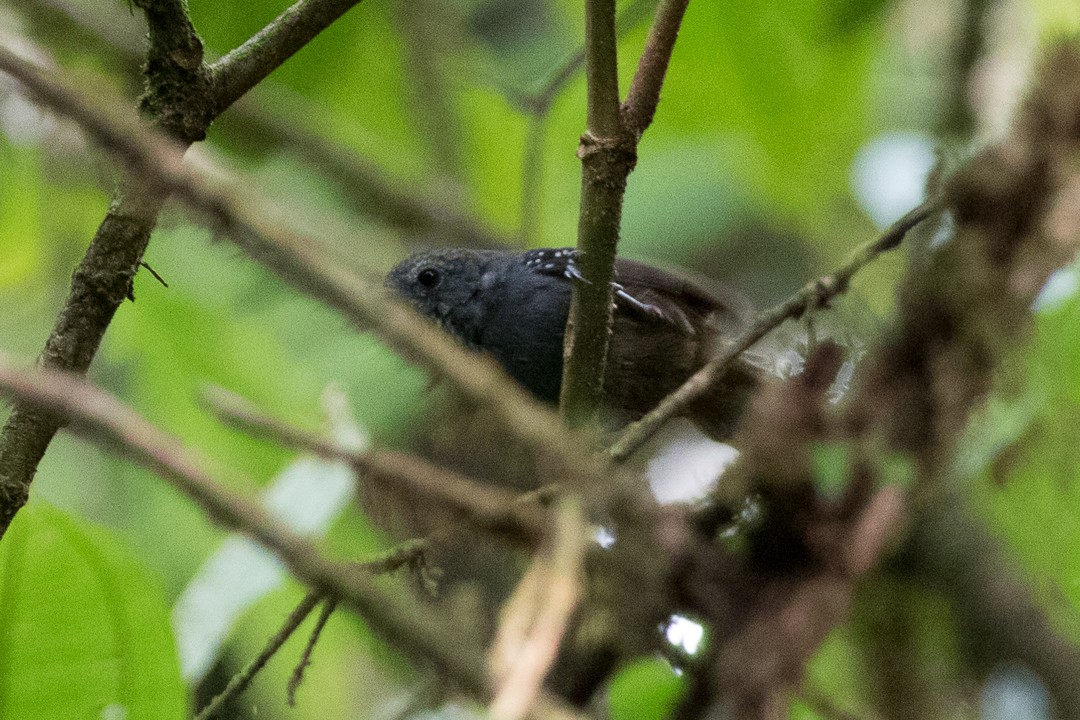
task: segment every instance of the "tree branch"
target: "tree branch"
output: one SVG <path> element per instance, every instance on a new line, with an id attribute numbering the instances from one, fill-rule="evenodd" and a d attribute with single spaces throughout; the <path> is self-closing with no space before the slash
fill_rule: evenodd
<path id="1" fill-rule="evenodd" d="M 195 720 L 208 720 L 216 715 L 228 701 L 244 692 L 270 660 L 318 605 L 326 599 L 327 605 L 337 604 L 322 592 L 311 589 L 297 605 L 255 658 L 231 678 L 225 688 L 219 693 L 195 716 Z M 373 559 L 355 564 L 357 568 L 375 575 L 390 573 L 406 565 L 414 563 L 418 555 L 422 554 L 427 546 L 424 541 L 409 540 Z M 303 656 L 305 660 L 309 656 L 318 631 L 326 621 L 320 615 L 321 624 L 317 626 Z M 294 691 L 291 679 L 289 685 L 290 699 Z"/>
<path id="2" fill-rule="evenodd" d="M 371 284 L 349 275 L 337 264 L 312 249 L 313 244 L 306 239 L 288 236 L 256 213 L 244 213 L 232 197 L 211 189 L 181 166 L 182 153 L 158 140 L 133 120 L 91 106 L 66 82 L 58 81 L 59 71 L 47 73 L 0 47 L 0 68 L 12 74 L 47 106 L 78 121 L 93 137 L 123 158 L 145 179 L 117 203 L 102 229 L 108 242 L 95 242 L 86 258 L 95 260 L 99 247 L 119 268 L 109 268 L 114 279 L 108 303 L 90 334 L 93 343 L 80 342 L 88 317 L 103 304 L 97 296 L 105 280 L 95 271 L 86 282 L 90 287 L 74 294 L 58 328 L 68 320 L 80 331 L 53 335 L 65 347 L 82 350 L 83 365 L 65 359 L 53 364 L 51 343 L 45 354 L 47 366 L 85 370 L 115 309 L 126 295 L 160 206 L 169 191 L 179 191 L 180 198 L 208 215 L 248 253 L 277 271 L 287 282 L 344 313 L 362 328 L 374 324 L 386 341 L 408 357 L 424 360 L 480 402 L 491 402 L 512 428 L 542 456 L 556 459 L 551 468 L 568 479 L 601 471 L 596 462 L 587 459 L 584 449 L 564 433 L 554 415 L 528 397 L 489 362 L 480 361 Z M 36 465 L 59 425 L 57 420 L 20 405 L 13 413 L 0 440 L 0 528 L 4 528 L 25 500 Z M 137 202 L 140 211 L 135 218 L 112 216 Z"/>
<path id="3" fill-rule="evenodd" d="M 296 707 L 296 694 L 303 681 L 306 668 L 311 664 L 311 656 L 325 626 L 337 606 L 337 599 L 328 598 L 324 601 L 322 609 L 311 632 L 307 643 L 289 679 L 286 692 L 287 702 L 290 707 Z"/>
<path id="4" fill-rule="evenodd" d="M 1033 597 L 1028 583 L 1014 571 L 1001 546 L 974 518 L 962 499 L 951 497 L 924 512 L 890 569 L 900 578 L 932 588 L 949 601 L 965 641 L 964 646 L 978 667 L 989 668 L 1003 661 L 1021 661 L 1043 679 L 1054 696 L 1059 717 L 1080 717 L 1080 648 L 1057 629 Z"/>
<path id="5" fill-rule="evenodd" d="M 755 322 L 737 337 L 720 353 L 693 375 L 640 420 L 627 427 L 609 448 L 608 453 L 615 463 L 622 463 L 657 433 L 669 419 L 677 415 L 721 378 L 732 362 L 742 353 L 786 320 L 799 318 L 809 309 L 826 306 L 833 298 L 847 290 L 851 280 L 856 273 L 883 253 L 897 247 L 909 231 L 940 208 L 940 197 L 926 201 L 897 221 L 881 236 L 855 249 L 844 264 L 831 274 L 809 282 L 786 300 L 759 314 Z"/>
<path id="6" fill-rule="evenodd" d="M 560 397 L 560 407 L 563 418 L 572 427 L 592 423 L 600 406 L 604 371 L 612 325 L 612 283 L 626 179 L 635 162 L 634 145 L 626 141 L 619 113 L 617 50 L 614 0 L 586 0 L 587 131 L 581 138 L 578 154 L 582 161 L 582 185 L 577 247 L 579 269 L 586 280 L 574 284 L 565 342 L 565 356 Z"/>
<path id="7" fill-rule="evenodd" d="M 539 89 L 531 93 L 520 93 L 504 88 L 503 92 L 529 116 L 522 169 L 522 207 L 519 233 L 523 244 L 527 247 L 534 243 L 538 234 L 544 146 L 548 118 L 552 104 L 585 63 L 587 50 L 584 45 L 579 48 L 551 73 Z M 619 11 L 615 19 L 617 39 L 646 17 L 646 11 L 652 0 L 633 0 Z"/>
<path id="8" fill-rule="evenodd" d="M 241 138 L 248 143 L 254 138 L 276 151 L 293 155 L 326 176 L 360 213 L 377 219 L 393 227 L 450 244 L 484 247 L 503 247 L 512 240 L 489 227 L 456 202 L 435 190 L 440 184 L 452 182 L 448 179 L 435 179 L 431 186 L 400 182 L 389 172 L 345 145 L 333 142 L 302 129 L 301 119 L 312 112 L 310 100 L 264 81 L 232 106 L 216 122 L 215 130 L 223 137 Z M 103 8 L 92 14 L 85 13 L 65 0 L 26 0 L 19 5 L 31 22 L 36 34 L 46 34 L 53 43 L 63 43 L 70 48 L 93 48 L 93 53 L 115 57 L 112 65 L 123 65 L 127 77 L 136 78 L 143 55 L 140 37 L 129 37 L 118 28 L 114 17 Z"/>
<path id="9" fill-rule="evenodd" d="M 653 23 L 626 100 L 622 107 L 622 117 L 627 130 L 639 138 L 651 123 L 659 101 L 662 86 L 685 11 L 690 0 L 662 0 Z"/>
<path id="10" fill-rule="evenodd" d="M 537 547 L 546 535 L 547 519 L 537 506 L 520 502 L 519 496 L 497 487 L 486 485 L 416 457 L 392 451 L 355 452 L 313 433 L 304 431 L 264 415 L 243 398 L 219 388 L 211 388 L 203 395 L 213 411 L 228 425 L 250 434 L 267 438 L 283 445 L 307 451 L 324 458 L 346 462 L 363 475 L 368 475 L 381 482 L 388 482 L 412 496 L 429 498 L 461 512 L 476 526 L 530 547 Z"/>
<path id="11" fill-rule="evenodd" d="M 194 141 L 201 140 L 214 117 L 337 17 L 316 0 L 295 5 L 286 30 L 280 22 L 275 32 L 261 33 L 260 51 L 247 44 L 248 51 L 211 72 L 203 63 L 202 44 L 188 18 L 182 0 L 134 0 L 146 14 L 150 39 L 145 68 L 146 90 L 139 103 L 146 117 L 181 143 L 181 151 Z M 133 297 L 132 284 L 168 190 L 153 175 L 127 178 L 121 187 L 74 275 L 68 297 L 39 360 L 43 367 L 64 369 L 85 374 L 117 309 L 125 298 Z M 59 419 L 18 402 L 0 432 L 0 538 L 26 500 L 37 466 L 60 425 Z M 53 94 L 49 106 L 76 108 L 70 88 L 35 81 L 40 72 L 12 53 L 0 47 L 0 66 L 37 93 Z M 225 83 L 227 91 L 211 90 L 211 79 Z M 127 143 L 115 138 L 104 145 L 116 150 Z M 106 138 L 100 127 L 97 132 L 83 124 L 99 139 Z M 81 124 L 92 119 L 84 112 Z M 314 5 L 316 10 L 306 11 L 304 5 Z"/>
<path id="12" fill-rule="evenodd" d="M 488 656 L 499 684 L 489 708 L 489 715 L 496 720 L 519 720 L 527 715 L 555 661 L 572 616 L 580 601 L 583 564 L 587 546 L 585 516 L 578 498 L 563 499 L 556 512 L 555 527 L 549 552 L 536 557 L 506 603 Z"/>
<path id="13" fill-rule="evenodd" d="M 471 399 L 494 409 L 509 431 L 533 449 L 547 471 L 571 488 L 593 488 L 609 470 L 605 461 L 589 450 L 582 438 L 565 430 L 555 414 L 516 386 L 494 362 L 469 351 L 421 317 L 412 308 L 394 298 L 379 285 L 353 275 L 321 249 L 316 240 L 284 230 L 242 183 L 218 182 L 213 186 L 194 170 L 183 165 L 181 154 L 132 120 L 118 120 L 88 103 L 69 88 L 71 83 L 58 81 L 59 72 L 46 73 L 30 65 L 20 81 L 32 88 L 50 89 L 50 94 L 42 96 L 51 109 L 74 118 L 99 141 L 112 146 L 137 169 L 176 194 L 178 198 L 203 215 L 212 226 L 294 288 L 334 309 L 361 329 L 372 329 L 400 355 L 446 378 Z M 0 47 L 0 69 L 26 64 Z"/>
<path id="14" fill-rule="evenodd" d="M 600 138 L 615 138 L 621 131 L 619 104 L 615 0 L 586 0 L 585 8 L 586 16 L 586 45 L 587 105 L 587 127 L 589 132 Z"/>
<path id="15" fill-rule="evenodd" d="M 337 598 L 364 617 L 386 639 L 409 655 L 431 661 L 437 668 L 482 702 L 491 699 L 491 689 L 480 649 L 474 638 L 463 637 L 459 628 L 444 621 L 408 594 L 387 592 L 374 583 L 369 572 L 325 558 L 310 542 L 281 526 L 256 505 L 219 485 L 213 478 L 209 462 L 184 448 L 180 441 L 162 432 L 121 402 L 78 377 L 54 370 L 18 371 L 10 359 L 0 353 L 0 394 L 20 399 L 64 418 L 73 430 L 160 475 L 176 489 L 196 502 L 212 520 L 225 528 L 245 533 L 276 554 L 299 580 L 320 593 Z M 574 715 L 546 694 L 542 694 L 533 717 L 568 720 Z"/>
<path id="16" fill-rule="evenodd" d="M 238 673 L 232 676 L 224 689 L 196 714 L 194 720 L 209 720 L 215 716 L 229 700 L 242 694 L 258 674 L 324 598 L 323 593 L 310 590 L 284 621 L 281 627 L 267 642 L 263 649 Z"/>
<path id="17" fill-rule="evenodd" d="M 575 283 L 567 327 L 560 404 L 563 417 L 573 427 L 594 421 L 603 396 L 603 379 L 612 325 L 612 282 L 627 178 L 636 164 L 636 145 L 653 114 L 687 0 L 665 0 L 658 9 L 629 99 L 630 114 L 626 116 L 618 106 L 618 74 L 614 0 L 586 0 L 586 67 L 588 86 L 587 132 L 581 138 L 578 154 L 582 161 L 582 185 L 578 234 L 579 268 L 586 281 Z"/>
<path id="18" fill-rule="evenodd" d="M 227 54 L 211 66 L 215 115 L 222 112 L 360 1 L 356 0 L 299 0 L 247 41 Z"/>

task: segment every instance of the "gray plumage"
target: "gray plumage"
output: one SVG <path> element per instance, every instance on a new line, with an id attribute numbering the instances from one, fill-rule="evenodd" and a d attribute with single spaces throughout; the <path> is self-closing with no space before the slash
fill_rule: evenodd
<path id="1" fill-rule="evenodd" d="M 543 401 L 557 403 L 561 383 L 564 333 L 574 282 L 589 282 L 577 271 L 574 248 L 560 248 L 522 252 L 461 249 L 438 249 L 414 255 L 397 266 L 387 275 L 387 285 L 474 350 L 489 353 L 521 384 Z M 640 417 L 709 360 L 722 339 L 738 330 L 746 318 L 733 294 L 724 300 L 688 281 L 644 263 L 619 258 L 615 267 L 615 312 L 613 332 L 605 374 L 605 404 L 623 422 Z M 702 429 L 719 440 L 729 436 L 751 389 L 756 386 L 756 373 L 749 365 L 736 363 L 717 388 L 693 405 L 687 414 Z"/>

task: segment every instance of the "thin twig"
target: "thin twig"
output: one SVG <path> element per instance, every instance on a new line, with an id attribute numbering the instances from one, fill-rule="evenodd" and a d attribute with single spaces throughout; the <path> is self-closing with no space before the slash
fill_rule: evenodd
<path id="1" fill-rule="evenodd" d="M 836 296 L 846 291 L 853 276 L 881 254 L 898 246 L 907 232 L 938 210 L 941 205 L 941 198 L 931 198 L 909 212 L 879 237 L 857 248 L 840 268 L 831 274 L 809 282 L 787 299 L 758 315 L 757 319 L 720 353 L 662 401 L 639 421 L 628 426 L 609 448 L 608 453 L 615 463 L 623 462 L 655 435 L 668 420 L 677 415 L 721 378 L 731 363 L 742 353 L 786 320 L 799 317 L 809 309 L 823 306 Z"/>
<path id="2" fill-rule="evenodd" d="M 309 591 L 289 615 L 276 634 L 271 637 L 260 653 L 239 672 L 232 676 L 225 688 L 218 694 L 195 716 L 194 720 L 208 720 L 214 717 L 230 699 L 243 693 L 257 675 L 319 603 L 323 600 L 324 595 L 317 591 Z"/>
<path id="3" fill-rule="evenodd" d="M 146 269 L 164 288 L 168 288 L 169 286 L 162 276 L 153 269 L 150 265 L 143 261 L 140 261 L 140 266 Z"/>
<path id="4" fill-rule="evenodd" d="M 278 524 L 261 508 L 219 485 L 206 468 L 210 463 L 185 449 L 177 439 L 168 436 L 109 394 L 74 376 L 51 370 L 19 372 L 12 361 L 0 355 L 0 394 L 18 398 L 69 419 L 73 429 L 91 437 L 106 447 L 152 470 L 200 505 L 212 520 L 227 528 L 244 532 L 279 556 L 298 579 L 313 588 L 340 597 L 402 649 L 432 659 L 471 692 L 484 696 L 488 692 L 479 651 L 475 643 L 460 637 L 460 631 L 433 616 L 428 609 L 405 595 L 391 595 L 374 584 L 367 572 L 358 571 L 354 566 L 327 560 L 307 541 Z"/>
<path id="5" fill-rule="evenodd" d="M 661 90 L 681 23 L 689 0 L 661 0 L 635 75 L 622 108 L 623 122 L 628 130 L 639 138 L 651 123 L 659 101 Z"/>
<path id="6" fill-rule="evenodd" d="M 223 690 L 217 695 L 195 716 L 195 720 L 208 720 L 216 715 L 228 701 L 244 692 L 253 680 L 317 605 L 327 597 L 323 592 L 310 590 L 284 621 L 280 629 L 272 636 L 259 654 L 244 668 L 232 677 Z M 413 540 L 403 543 L 377 558 L 356 565 L 370 574 L 380 574 L 392 572 L 412 562 L 426 550 L 426 542 Z M 310 657 L 310 650 L 318 633 L 314 633 L 303 656 Z M 293 691 L 290 683 L 290 698 Z M 321 625 L 316 628 L 321 630 Z"/>
<path id="7" fill-rule="evenodd" d="M 290 707 L 296 707 L 296 693 L 303 681 L 305 669 L 311 662 L 311 656 L 325 626 L 331 615 L 337 606 L 337 600 L 328 597 L 324 602 L 322 608 L 299 660 L 294 668 L 287 685 L 287 701 Z"/>
<path id="8" fill-rule="evenodd" d="M 482 654 L 474 638 L 463 635 L 461 628 L 432 613 L 430 608 L 405 593 L 391 593 L 377 586 L 369 572 L 355 568 L 355 564 L 330 561 L 308 541 L 282 526 L 259 507 L 214 481 L 208 461 L 186 449 L 179 440 L 162 432 L 123 403 L 79 377 L 53 370 L 19 371 L 8 357 L 0 353 L 0 395 L 19 399 L 66 418 L 71 428 L 94 439 L 97 443 L 151 470 L 202 507 L 210 519 L 226 528 L 245 533 L 277 555 L 296 578 L 313 589 L 338 599 L 363 617 L 392 644 L 411 656 L 424 658 L 480 701 L 490 700 L 491 690 L 484 668 Z M 575 718 L 576 714 L 543 692 L 534 706 L 533 718 L 552 720 Z"/>

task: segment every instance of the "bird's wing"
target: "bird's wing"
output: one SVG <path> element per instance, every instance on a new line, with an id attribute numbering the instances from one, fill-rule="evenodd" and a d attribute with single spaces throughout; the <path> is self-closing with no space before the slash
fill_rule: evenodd
<path id="1" fill-rule="evenodd" d="M 615 267 L 614 296 L 617 309 L 642 319 L 667 323 L 688 334 L 694 334 L 696 325 L 721 312 L 730 312 L 727 304 L 689 281 L 649 265 L 618 257 Z M 535 272 L 583 282 L 589 282 L 577 266 L 577 250 L 572 248 L 530 250 L 523 255 L 524 264 Z"/>

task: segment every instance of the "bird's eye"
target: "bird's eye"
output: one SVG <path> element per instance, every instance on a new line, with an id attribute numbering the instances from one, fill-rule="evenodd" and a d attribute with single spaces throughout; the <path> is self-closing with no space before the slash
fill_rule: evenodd
<path id="1" fill-rule="evenodd" d="M 432 268 L 424 268 L 417 274 L 417 280 L 421 286 L 428 289 L 432 289 L 438 285 L 441 279 L 440 273 L 436 270 Z"/>

